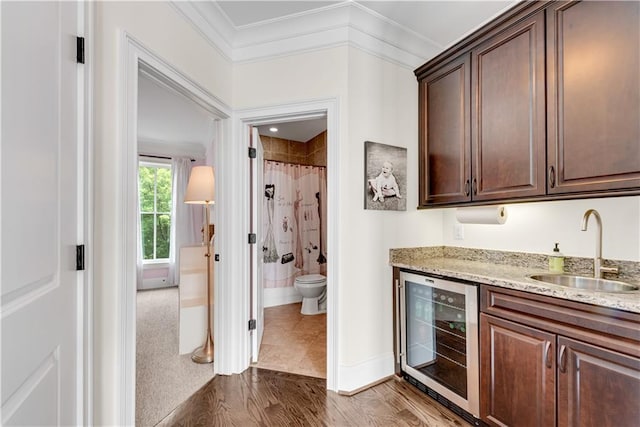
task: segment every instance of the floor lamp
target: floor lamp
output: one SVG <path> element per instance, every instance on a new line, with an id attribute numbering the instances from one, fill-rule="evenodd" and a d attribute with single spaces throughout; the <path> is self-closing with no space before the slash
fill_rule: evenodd
<path id="1" fill-rule="evenodd" d="M 202 347 L 197 348 L 192 354 L 192 360 L 197 363 L 213 363 L 213 352 L 214 348 L 211 330 L 212 305 L 211 304 L 211 253 L 210 230 L 209 224 L 210 220 L 210 205 L 214 203 L 214 175 L 212 166 L 194 166 L 191 171 L 185 196 L 184 202 L 190 204 L 203 204 L 205 209 L 205 221 L 203 229 L 204 233 L 206 249 L 205 257 L 207 265 L 207 279 L 206 283 L 207 293 L 207 331 L 205 341 Z"/>

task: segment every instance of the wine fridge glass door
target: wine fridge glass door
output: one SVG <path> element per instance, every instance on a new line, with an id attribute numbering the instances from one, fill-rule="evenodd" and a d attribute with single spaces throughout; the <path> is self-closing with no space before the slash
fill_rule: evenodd
<path id="1" fill-rule="evenodd" d="M 404 371 L 471 413 L 477 414 L 473 407 L 477 398 L 478 381 L 477 318 L 477 290 L 475 286 L 417 275 L 403 273 L 402 323 L 403 352 L 402 367 Z"/>

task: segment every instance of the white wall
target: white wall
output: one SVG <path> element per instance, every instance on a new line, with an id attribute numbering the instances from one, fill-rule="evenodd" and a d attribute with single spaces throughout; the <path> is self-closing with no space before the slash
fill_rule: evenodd
<path id="1" fill-rule="evenodd" d="M 340 297 L 340 364 L 344 389 L 349 390 L 375 380 L 362 369 L 362 374 L 355 378 L 347 374 L 350 370 L 381 365 L 382 372 L 371 374 L 393 374 L 392 347 L 392 271 L 388 264 L 388 250 L 393 247 L 440 245 L 442 241 L 442 213 L 437 211 L 417 212 L 418 198 L 418 151 L 418 85 L 413 72 L 359 50 L 351 48 L 349 56 L 349 128 L 348 139 L 341 142 L 341 208 L 340 224 L 343 231 L 341 235 Z M 407 148 L 407 188 L 400 191 L 407 199 L 407 212 L 364 210 L 364 144 L 366 140 Z"/>
<path id="2" fill-rule="evenodd" d="M 346 112 L 343 108 L 347 100 L 347 81 L 346 74 L 348 49 L 346 46 L 286 56 L 268 60 L 233 65 L 233 103 L 234 109 L 240 109 L 279 105 L 301 101 L 333 97 L 340 97 L 341 120 Z"/>
<path id="3" fill-rule="evenodd" d="M 392 273 L 388 263 L 388 251 L 390 247 L 436 245 L 442 244 L 442 211 L 421 212 L 417 211 L 417 151 L 417 82 L 412 71 L 380 59 L 357 49 L 346 46 L 234 66 L 234 108 L 249 108 L 285 104 L 313 99 L 335 97 L 339 99 L 339 164 L 327 168 L 338 167 L 340 192 L 338 225 L 340 240 L 337 244 L 340 257 L 338 292 L 339 310 L 338 390 L 350 391 L 392 373 Z M 408 188 L 402 191 L 407 198 L 408 211 L 401 212 L 365 211 L 363 207 L 364 147 L 365 139 L 408 148 Z"/>
<path id="4" fill-rule="evenodd" d="M 454 240 L 455 209 L 444 209 L 443 236 L 444 245 L 488 249 L 537 253 L 550 253 L 555 242 L 559 242 L 560 251 L 566 255 L 581 257 L 594 257 L 596 225 L 594 218 L 590 218 L 587 232 L 581 232 L 581 223 L 584 212 L 588 209 L 596 209 L 602 218 L 603 228 L 603 258 L 640 262 L 640 196 L 593 199 L 529 203 L 507 205 L 508 219 L 504 225 L 486 225 L 464 224 L 464 240 Z"/>
<path id="5" fill-rule="evenodd" d="M 124 233 L 121 218 L 125 198 L 122 183 L 122 154 L 124 143 L 121 133 L 120 89 L 119 84 L 121 60 L 122 32 L 126 31 L 143 44 L 227 104 L 231 98 L 231 65 L 165 2 L 95 2 L 95 37 L 94 54 L 95 85 L 94 94 L 95 114 L 94 169 L 95 225 L 93 264 L 94 278 L 94 375 L 94 424 L 120 425 L 117 388 L 122 372 L 121 344 L 118 339 L 121 303 L 123 260 L 119 249 L 123 243 Z"/>

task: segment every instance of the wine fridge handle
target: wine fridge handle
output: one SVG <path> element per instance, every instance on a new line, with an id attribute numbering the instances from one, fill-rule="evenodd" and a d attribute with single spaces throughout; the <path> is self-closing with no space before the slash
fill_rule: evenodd
<path id="1" fill-rule="evenodd" d="M 400 310 L 401 306 L 400 301 L 400 287 L 399 280 L 395 278 L 395 285 L 396 307 L 396 351 L 396 363 L 401 365 L 401 347 L 400 332 L 401 314 Z"/>

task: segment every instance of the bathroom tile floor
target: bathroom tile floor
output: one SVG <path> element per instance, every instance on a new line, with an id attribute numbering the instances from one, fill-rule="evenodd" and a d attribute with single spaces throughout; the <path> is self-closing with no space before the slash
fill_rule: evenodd
<path id="1" fill-rule="evenodd" d="M 264 312 L 265 320 L 265 327 L 257 363 L 252 366 L 261 368 L 292 373 L 319 378 L 326 378 L 326 314 L 310 315 L 304 315 L 300 314 L 301 302 L 280 306 L 265 308 Z"/>

